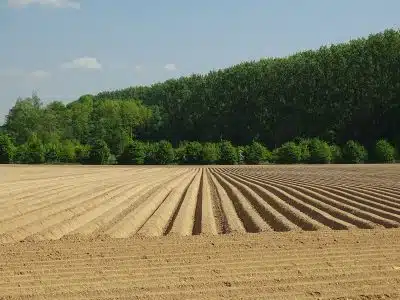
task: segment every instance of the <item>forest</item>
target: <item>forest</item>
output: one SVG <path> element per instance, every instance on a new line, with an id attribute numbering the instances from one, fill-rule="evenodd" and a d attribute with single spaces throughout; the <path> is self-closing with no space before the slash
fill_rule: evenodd
<path id="1" fill-rule="evenodd" d="M 334 163 L 395 162 L 400 143 L 400 30 L 390 29 L 345 43 L 321 47 L 317 50 L 304 51 L 287 57 L 262 59 L 258 61 L 244 62 L 226 69 L 211 71 L 203 76 L 199 74 L 169 80 L 149 86 L 140 86 L 92 95 L 83 95 L 77 100 L 66 105 L 56 101 L 44 105 L 37 95 L 16 101 L 0 130 L 0 163 L 66 163 L 177 164 L 296 163 Z"/>

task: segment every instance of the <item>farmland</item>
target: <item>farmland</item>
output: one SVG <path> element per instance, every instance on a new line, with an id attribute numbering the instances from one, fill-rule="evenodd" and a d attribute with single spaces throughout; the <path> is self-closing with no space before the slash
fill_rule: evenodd
<path id="1" fill-rule="evenodd" d="M 254 299 L 258 297 L 278 298 L 305 297 L 346 297 L 395 298 L 399 296 L 400 270 L 400 171 L 399 165 L 261 166 L 167 166 L 104 167 L 98 166 L 11 166 L 0 166 L 0 298 L 74 299 L 127 298 L 135 296 L 142 299 L 156 296 L 164 299 L 193 298 L 199 295 L 208 299 L 223 296 Z"/>

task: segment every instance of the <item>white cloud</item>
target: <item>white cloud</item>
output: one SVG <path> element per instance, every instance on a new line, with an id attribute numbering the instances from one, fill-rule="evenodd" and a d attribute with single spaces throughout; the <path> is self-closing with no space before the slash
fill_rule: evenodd
<path id="1" fill-rule="evenodd" d="M 67 8 L 80 9 L 80 3 L 76 1 L 68 0 L 8 0 L 8 5 L 11 7 L 19 8 L 27 6 L 31 4 L 47 5 L 50 6 L 58 8 Z"/>
<path id="2" fill-rule="evenodd" d="M 168 70 L 169 71 L 173 71 L 177 70 L 177 68 L 175 64 L 169 63 L 170 64 L 166 64 L 164 67 L 164 69 Z"/>
<path id="3" fill-rule="evenodd" d="M 96 69 L 98 70 L 102 68 L 102 66 L 96 58 L 92 57 L 83 57 L 75 59 L 73 61 L 62 64 L 61 67 L 65 69 Z"/>
<path id="4" fill-rule="evenodd" d="M 26 71 L 19 69 L 13 68 L 15 69 L 12 69 L 0 70 L 0 77 L 19 79 L 43 79 L 51 76 L 50 72 L 44 70 Z"/>
<path id="5" fill-rule="evenodd" d="M 136 65 L 135 68 L 136 71 L 140 71 L 144 68 L 140 65 Z"/>
<path id="6" fill-rule="evenodd" d="M 49 77 L 51 75 L 50 72 L 42 70 L 35 70 L 37 71 L 33 71 L 29 73 L 29 76 L 36 79 L 43 79 Z"/>

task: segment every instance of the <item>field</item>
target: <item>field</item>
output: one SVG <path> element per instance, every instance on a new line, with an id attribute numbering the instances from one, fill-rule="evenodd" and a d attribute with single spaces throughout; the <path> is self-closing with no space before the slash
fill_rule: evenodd
<path id="1" fill-rule="evenodd" d="M 0 299 L 93 299 L 138 298 L 187 299 L 200 297 L 210 299 L 225 296 L 236 299 L 277 298 L 292 299 L 341 297 L 359 299 L 395 299 L 400 297 L 400 196 L 400 165 L 362 165 L 294 166 L 158 167 L 18 166 L 0 166 Z"/>

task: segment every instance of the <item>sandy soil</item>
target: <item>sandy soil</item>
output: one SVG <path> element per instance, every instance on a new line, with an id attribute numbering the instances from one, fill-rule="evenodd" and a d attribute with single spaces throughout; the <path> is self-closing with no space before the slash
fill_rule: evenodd
<path id="1" fill-rule="evenodd" d="M 145 238 L 79 240 L 71 238 L 54 241 L 28 242 L 13 244 L 0 245 L 0 299 L 200 299 L 215 299 L 219 298 L 244 299 L 400 299 L 400 229 L 375 229 L 369 230 L 266 233 L 235 235 Z"/>
<path id="2" fill-rule="evenodd" d="M 357 299 L 400 299 L 400 186 L 400 165 L 362 165 L 300 166 L 206 167 L 197 166 L 173 167 L 5 166 L 0 167 L 0 299 L 143 299 L 150 298 L 173 299 L 211 298 L 288 299 L 326 298 Z"/>

